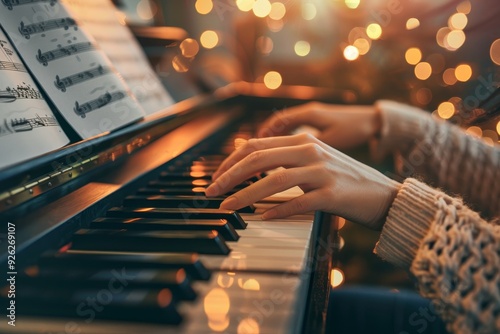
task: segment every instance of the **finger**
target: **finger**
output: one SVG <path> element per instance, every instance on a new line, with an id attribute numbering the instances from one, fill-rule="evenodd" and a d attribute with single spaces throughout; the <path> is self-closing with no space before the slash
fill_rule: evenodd
<path id="1" fill-rule="evenodd" d="M 321 182 L 315 178 L 315 174 L 312 170 L 312 167 L 299 167 L 276 172 L 256 182 L 242 190 L 232 195 L 223 201 L 220 206 L 221 209 L 236 210 L 254 203 L 264 198 L 289 189 L 294 186 L 305 184 L 312 188 L 321 186 Z"/>
<path id="2" fill-rule="evenodd" d="M 311 154 L 307 154 L 309 147 L 307 145 L 291 146 L 274 148 L 263 150 L 253 152 L 242 159 L 232 166 L 212 183 L 206 190 L 206 196 L 216 196 L 224 193 L 232 189 L 237 185 L 246 180 L 257 173 L 274 169 L 281 166 L 285 166 L 298 167 L 303 166 L 315 159 Z"/>
<path id="3" fill-rule="evenodd" d="M 308 104 L 297 107 L 275 113 L 260 126 L 256 136 L 260 138 L 267 137 L 280 136 L 288 134 L 300 126 L 304 125 L 308 125 L 319 129 L 323 129 L 325 125 L 322 119 L 313 115 L 315 107 L 310 104 Z"/>
<path id="4" fill-rule="evenodd" d="M 279 218 L 283 218 L 298 214 L 303 214 L 312 211 L 321 210 L 325 206 L 325 202 L 330 199 L 323 194 L 325 193 L 318 189 L 295 198 L 291 200 L 278 205 L 266 211 L 262 215 L 263 220 Z"/>
<path id="5" fill-rule="evenodd" d="M 230 168 L 250 154 L 257 151 L 274 148 L 292 146 L 304 144 L 311 142 L 317 143 L 319 141 L 312 136 L 305 134 L 300 134 L 298 135 L 290 136 L 270 137 L 272 138 L 251 139 L 237 150 L 230 154 L 231 155 L 222 162 L 217 171 L 214 172 L 212 176 L 212 180 L 215 181 Z"/>

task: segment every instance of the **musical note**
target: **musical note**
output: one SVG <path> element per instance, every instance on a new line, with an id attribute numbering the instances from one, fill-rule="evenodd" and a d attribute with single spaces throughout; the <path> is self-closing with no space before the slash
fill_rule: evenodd
<path id="1" fill-rule="evenodd" d="M 122 99 L 128 95 L 122 91 L 116 91 L 118 92 L 111 93 L 107 92 L 96 99 L 81 104 L 77 101 L 73 110 L 79 117 L 85 118 L 86 114 L 101 108 L 107 105 Z"/>
<path id="2" fill-rule="evenodd" d="M 45 52 L 42 52 L 39 48 L 37 53 L 36 58 L 43 66 L 47 66 L 49 62 L 76 54 L 82 53 L 88 51 L 95 50 L 94 46 L 89 42 L 80 43 L 65 47 L 60 47 L 60 48 Z"/>
<path id="3" fill-rule="evenodd" d="M 64 28 L 64 30 L 68 30 L 71 26 L 76 30 L 78 29 L 76 21 L 74 19 L 67 17 L 68 18 L 55 19 L 33 24 L 26 25 L 22 20 L 18 30 L 26 39 L 30 39 L 31 35 L 44 32 L 50 30 L 52 30 L 60 28 Z"/>
<path id="4" fill-rule="evenodd" d="M 4 126 L 0 125 L 0 137 L 11 134 L 29 131 L 31 131 L 37 128 L 52 127 L 59 127 L 56 118 L 48 115 L 42 116 L 35 114 L 34 117 L 30 117 L 14 118 L 9 120 L 7 119 L 4 120 Z"/>
<path id="5" fill-rule="evenodd" d="M 3 70 L 16 71 L 23 72 L 27 72 L 26 68 L 25 67 L 22 63 L 17 63 L 5 61 L 0 61 L 0 71 Z"/>
<path id="6" fill-rule="evenodd" d="M 111 69 L 107 67 L 100 66 L 96 68 L 89 70 L 77 73 L 73 75 L 66 77 L 61 78 L 57 75 L 54 83 L 57 88 L 65 93 L 67 88 L 92 79 L 106 74 L 111 73 Z"/>
<path id="7" fill-rule="evenodd" d="M 43 99 L 43 98 L 40 92 L 34 88 L 32 88 L 28 83 L 23 85 L 17 85 L 17 88 L 12 88 L 8 87 L 4 90 L 0 90 L 0 103 L 10 103 L 15 101 L 18 99 Z"/>
<path id="8" fill-rule="evenodd" d="M 6 8 L 7 6 L 7 9 L 12 10 L 14 6 L 18 6 L 27 4 L 31 4 L 41 2 L 48 2 L 52 7 L 58 1 L 56 0 L 1 0 L 1 1 Z"/>

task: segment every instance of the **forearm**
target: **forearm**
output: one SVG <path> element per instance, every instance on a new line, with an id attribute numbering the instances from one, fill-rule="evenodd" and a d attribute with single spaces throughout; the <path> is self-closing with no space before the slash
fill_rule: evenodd
<path id="1" fill-rule="evenodd" d="M 498 287 L 500 283 L 499 265 L 500 261 L 500 229 L 498 220 L 489 222 L 485 221 L 475 212 L 471 210 L 458 199 L 450 197 L 413 179 L 408 179 L 403 184 L 390 210 L 379 241 L 375 250 L 377 254 L 387 261 L 411 271 L 415 277 L 421 294 L 433 300 L 437 310 L 452 332 L 468 333 L 482 332 L 498 332 L 500 328 L 500 291 Z"/>
<path id="2" fill-rule="evenodd" d="M 373 150 L 375 157 L 380 157 L 390 153 L 399 153 L 401 158 L 397 166 L 399 174 L 404 178 L 416 175 L 423 178 L 426 182 L 444 189 L 449 193 L 458 194 L 470 205 L 484 215 L 491 217 L 500 214 L 500 150 L 498 146 L 492 147 L 479 140 L 466 135 L 460 128 L 441 121 L 432 119 L 428 113 L 413 107 L 390 101 L 380 101 L 376 104 L 380 113 L 382 126 L 379 140 Z"/>

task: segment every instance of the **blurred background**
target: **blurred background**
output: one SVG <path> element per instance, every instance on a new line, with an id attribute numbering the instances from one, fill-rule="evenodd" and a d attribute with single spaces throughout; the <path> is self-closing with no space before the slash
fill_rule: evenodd
<path id="1" fill-rule="evenodd" d="M 179 100 L 194 93 L 181 84 L 187 77 L 205 92 L 214 92 L 230 83 L 243 83 L 247 86 L 254 86 L 271 95 L 290 88 L 296 97 L 307 99 L 316 96 L 326 101 L 353 104 L 370 104 L 379 99 L 391 99 L 421 107 L 437 117 L 462 126 L 469 135 L 480 138 L 490 145 L 499 145 L 500 119 L 500 3 L 496 0 L 413 0 L 409 1 L 389 0 L 199 0 L 174 1 L 116 0 L 116 4 L 123 13 L 126 23 L 134 27 L 162 26 L 179 27 L 188 32 L 179 42 L 146 50 L 156 71 L 172 94 Z M 337 242 L 342 251 L 336 257 L 331 284 L 335 287 L 348 283 L 381 285 L 396 288 L 408 288 L 412 286 L 405 272 L 396 270 L 371 253 L 379 233 L 357 227 L 340 219 L 337 223 L 342 230 Z M 487 120 L 480 116 L 489 113 Z"/>
<path id="2" fill-rule="evenodd" d="M 154 63 L 156 70 L 166 80 L 176 78 L 176 73 L 185 73 L 210 91 L 234 82 L 244 81 L 277 91 L 286 86 L 297 86 L 295 93 L 307 97 L 308 87 L 314 87 L 324 95 L 339 96 L 344 103 L 369 103 L 382 98 L 392 99 L 415 105 L 432 112 L 437 116 L 465 127 L 470 134 L 482 138 L 490 144 L 498 144 L 500 129 L 498 117 L 479 124 L 472 122 L 473 112 L 500 84 L 500 3 L 495 0 L 462 1 L 452 0 L 283 0 L 279 1 L 259 0 L 187 0 L 183 1 L 117 0 L 117 4 L 124 13 L 127 24 L 135 26 L 173 26 L 183 28 L 188 34 L 182 42 L 168 47 L 169 51 Z"/>

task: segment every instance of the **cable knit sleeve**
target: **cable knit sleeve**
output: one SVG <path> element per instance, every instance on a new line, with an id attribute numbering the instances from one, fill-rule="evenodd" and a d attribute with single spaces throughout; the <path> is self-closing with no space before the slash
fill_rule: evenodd
<path id="1" fill-rule="evenodd" d="M 382 124 L 381 135 L 373 147 L 372 152 L 375 158 L 380 158 L 389 153 L 396 153 L 400 155 L 398 171 L 405 179 L 390 209 L 375 251 L 382 258 L 396 265 L 409 270 L 415 278 L 421 295 L 433 300 L 434 305 L 452 333 L 500 333 L 500 148 L 487 145 L 483 142 L 466 135 L 460 128 L 434 119 L 427 113 L 419 109 L 391 101 L 379 101 L 376 105 L 381 114 Z M 425 183 L 409 177 L 417 174 Z M 430 187 L 427 183 L 443 189 L 443 191 Z"/>
<path id="2" fill-rule="evenodd" d="M 374 146 L 372 152 L 375 158 L 380 158 L 389 153 L 398 153 L 400 157 L 397 167 L 399 174 L 405 178 L 416 175 L 427 183 L 440 188 L 453 195 L 459 195 L 470 207 L 479 212 L 484 217 L 494 217 L 500 215 L 500 146 L 490 146 L 479 140 L 465 134 L 463 130 L 458 127 L 443 121 L 433 119 L 430 114 L 414 107 L 391 101 L 382 100 L 376 103 L 376 107 L 381 112 L 382 124 L 381 136 Z"/>
<path id="3" fill-rule="evenodd" d="M 416 180 L 409 178 L 403 184 L 390 210 L 375 252 L 384 259 L 405 269 L 409 269 L 416 279 L 417 286 L 422 296 L 433 300 L 436 310 L 447 324 L 449 331 L 455 333 L 500 333 L 500 220 L 497 218 L 488 222 L 484 220 L 476 213 L 463 204 L 461 200 L 451 197 Z"/>

